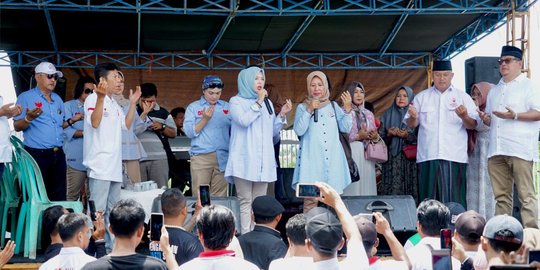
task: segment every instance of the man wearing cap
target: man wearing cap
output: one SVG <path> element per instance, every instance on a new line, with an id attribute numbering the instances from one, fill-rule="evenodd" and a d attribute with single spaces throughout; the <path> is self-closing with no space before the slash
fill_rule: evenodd
<path id="1" fill-rule="evenodd" d="M 176 126 L 172 117 L 166 109 L 157 104 L 157 99 L 158 93 L 156 85 L 152 83 L 143 83 L 141 86 L 141 98 L 137 107 L 137 112 L 139 113 L 140 119 L 146 123 L 147 127 L 146 131 L 137 135 L 140 140 L 148 156 L 140 161 L 141 180 L 144 181 L 152 180 L 156 182 L 159 187 L 166 186 L 169 178 L 169 159 L 173 162 L 174 156 L 169 146 L 168 138 L 176 138 Z"/>
<path id="2" fill-rule="evenodd" d="M 68 126 L 68 122 L 66 122 L 63 102 L 59 95 L 53 92 L 59 78 L 63 77 L 63 73 L 56 70 L 55 66 L 48 62 L 42 62 L 35 67 L 35 79 L 38 86 L 20 94 L 16 103 L 22 107 L 22 113 L 14 118 L 14 127 L 16 131 L 23 131 L 24 143 L 25 148 L 36 161 L 40 169 L 49 199 L 53 201 L 61 201 L 66 200 L 66 164 L 65 155 L 62 148 L 64 141 L 63 136 L 64 128 Z"/>
<path id="3" fill-rule="evenodd" d="M 504 265 L 505 263 L 501 257 L 502 253 L 508 256 L 513 251 L 517 251 L 521 248 L 523 240 L 523 228 L 519 221 L 513 217 L 506 215 L 499 215 L 492 218 L 486 223 L 481 240 L 481 246 L 486 255 L 488 266 L 497 265 Z"/>
<path id="4" fill-rule="evenodd" d="M 451 84 L 453 73 L 450 61 L 433 61 L 433 79 L 434 85 L 416 95 L 411 103 L 403 121 L 411 128 L 415 128 L 419 126 L 417 155 L 419 187 L 419 201 L 427 198 L 436 199 L 442 202 L 453 201 L 466 206 L 466 169 L 468 160 L 467 149 L 467 134 L 466 129 L 475 129 L 477 122 L 478 114 L 472 98 L 463 91 L 458 89 Z"/>
<path id="5" fill-rule="evenodd" d="M 465 252 L 466 259 L 468 258 L 475 259 L 480 243 L 481 238 L 486 222 L 483 216 L 473 210 L 470 210 L 460 215 L 455 223 L 454 239 L 462 245 Z M 462 258 L 457 258 L 461 261 L 465 260 Z"/>
<path id="6" fill-rule="evenodd" d="M 538 143 L 538 131 L 540 127 L 540 87 L 521 73 L 522 63 L 522 50 L 513 46 L 503 46 L 499 63 L 499 70 L 502 76 L 501 80 L 488 94 L 485 113 L 480 113 L 483 123 L 490 126 L 490 141 L 488 151 L 488 169 L 496 202 L 496 214 L 512 214 L 513 204 L 513 186 L 516 185 L 521 205 L 521 216 L 525 227 L 538 228 L 538 211 L 537 200 L 533 183 L 533 162 L 539 160 Z"/>
<path id="7" fill-rule="evenodd" d="M 224 178 L 224 171 L 226 167 L 228 156 L 231 120 L 229 112 L 229 103 L 220 99 L 224 85 L 220 77 L 215 75 L 208 75 L 203 79 L 202 90 L 203 94 L 200 99 L 190 104 L 187 108 L 183 125 L 185 130 L 186 136 L 191 139 L 191 147 L 190 151 L 191 161 L 191 170 L 192 186 L 194 193 L 198 196 L 199 185 L 210 185 L 210 190 L 211 196 L 218 196 L 222 197 L 227 196 L 227 184 Z"/>
<path id="8" fill-rule="evenodd" d="M 275 229 L 281 218 L 284 210 L 283 206 L 272 196 L 258 196 L 252 203 L 253 217 L 255 224 L 253 231 L 241 235 L 238 239 L 244 254 L 244 258 L 258 266 L 261 269 L 268 269 L 271 262 L 276 259 L 284 257 L 287 252 L 287 247 L 281 238 L 280 232 Z"/>
<path id="9" fill-rule="evenodd" d="M 368 269 L 369 265 L 367 256 L 362 242 L 363 240 L 354 220 L 337 192 L 327 184 L 321 182 L 314 184 L 318 186 L 321 192 L 321 197 L 317 199 L 335 210 L 337 217 L 327 208 L 320 207 L 316 207 L 310 210 L 306 215 L 306 245 L 313 258 L 315 269 Z M 343 235 L 344 233 L 347 239 L 347 258 L 338 263 L 337 258 L 337 251 L 343 247 L 344 243 Z"/>

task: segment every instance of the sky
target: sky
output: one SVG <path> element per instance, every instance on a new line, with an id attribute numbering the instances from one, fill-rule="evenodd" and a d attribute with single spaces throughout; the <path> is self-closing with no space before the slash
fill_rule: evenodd
<path id="1" fill-rule="evenodd" d="M 463 52 L 451 59 L 454 73 L 453 85 L 461 89 L 465 89 L 465 72 L 464 64 L 467 59 L 477 56 L 491 56 L 498 57 L 502 46 L 506 44 L 506 24 L 485 37 L 475 44 Z M 531 78 L 539 84 L 540 78 L 540 5 L 538 2 L 530 8 L 531 15 L 530 22 L 530 59 L 537 59 L 530 62 Z M 15 102 L 16 97 L 10 70 L 8 67 L 0 67 L 0 94 L 4 99 L 4 104 L 11 102 Z"/>

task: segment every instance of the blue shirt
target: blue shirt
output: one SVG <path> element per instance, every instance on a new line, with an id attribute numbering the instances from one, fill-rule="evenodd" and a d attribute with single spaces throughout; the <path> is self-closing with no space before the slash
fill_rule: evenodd
<path id="1" fill-rule="evenodd" d="M 64 105 L 62 99 L 54 92 L 51 93 L 51 102 L 49 103 L 43 93 L 36 87 L 20 94 L 16 103 L 22 106 L 22 113 L 13 119 L 16 121 L 26 118 L 26 109 L 31 110 L 37 107 L 40 102 L 43 113 L 31 122 L 27 128 L 23 131 L 24 145 L 31 148 L 42 149 L 47 149 L 57 147 L 61 147 L 63 144 L 63 133 L 64 131 L 62 127 L 64 119 Z"/>
<path id="2" fill-rule="evenodd" d="M 78 130 L 83 130 L 84 126 L 84 120 L 80 119 L 79 121 L 75 122 L 72 126 L 68 126 L 64 131 L 64 150 L 66 158 L 66 162 L 68 166 L 74 169 L 81 171 L 86 171 L 86 167 L 82 165 L 83 157 L 83 137 L 74 137 L 75 132 Z M 84 105 L 79 99 L 75 99 L 64 103 L 65 111 L 65 115 L 66 119 L 70 119 L 77 113 L 84 114 Z"/>
<path id="3" fill-rule="evenodd" d="M 198 134 L 195 130 L 195 126 L 203 119 L 204 110 L 207 110 L 211 106 L 203 96 L 199 100 L 191 103 L 187 108 L 183 125 L 187 137 L 191 138 L 191 144 L 190 155 L 192 156 L 216 152 L 220 171 L 224 171 L 227 163 L 229 146 L 229 142 L 231 121 L 229 103 L 221 100 L 218 100 L 215 106 L 213 115 Z"/>

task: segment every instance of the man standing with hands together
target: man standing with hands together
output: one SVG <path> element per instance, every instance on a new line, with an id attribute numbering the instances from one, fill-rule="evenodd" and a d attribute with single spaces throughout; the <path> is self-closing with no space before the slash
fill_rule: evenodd
<path id="1" fill-rule="evenodd" d="M 136 103 L 141 95 L 140 87 L 138 85 L 135 92 L 130 89 L 130 105 L 128 114 L 124 115 L 123 110 L 112 97 L 122 80 L 118 72 L 118 67 L 112 63 L 102 63 L 95 66 L 95 77 L 99 83 L 93 94 L 86 98 L 84 106 L 85 110 L 84 127 L 85 134 L 84 139 L 84 154 L 83 163 L 88 169 L 90 200 L 95 201 L 96 211 L 104 210 L 106 228 L 108 228 L 109 220 L 109 213 L 115 203 L 119 200 L 122 181 L 122 138 L 121 131 L 129 129 L 133 121 Z M 106 250 L 112 250 L 112 237 L 107 229 L 106 236 Z"/>
<path id="2" fill-rule="evenodd" d="M 476 127 L 478 115 L 476 111 L 476 107 L 471 97 L 463 91 L 458 89 L 451 84 L 453 73 L 450 61 L 433 61 L 433 76 L 434 86 L 420 92 L 409 106 L 408 111 L 403 120 L 411 129 L 419 126 L 417 145 L 418 145 L 417 154 L 419 189 L 419 201 L 429 198 L 438 200 L 442 202 L 457 202 L 466 207 L 466 170 L 468 161 L 467 148 L 467 134 L 466 129 L 472 129 Z"/>
<path id="3" fill-rule="evenodd" d="M 499 70 L 502 76 L 498 84 L 492 88 L 488 95 L 485 112 L 479 112 L 484 124 L 490 126 L 490 141 L 488 151 L 488 169 L 496 201 L 496 215 L 512 214 L 513 200 L 513 187 L 515 183 L 520 201 L 522 205 L 521 212 L 524 227 L 538 228 L 538 209 L 533 180 L 533 162 L 538 160 L 538 133 L 540 126 L 540 88 L 529 79 L 521 72 L 522 64 L 522 52 L 519 48 L 512 46 L 503 46 L 499 63 Z"/>
<path id="4" fill-rule="evenodd" d="M 191 161 L 191 170 L 193 194 L 199 194 L 198 190 L 200 184 L 210 185 L 210 190 L 211 196 L 218 196 L 222 197 L 227 196 L 227 184 L 224 178 L 224 172 L 227 164 L 229 144 L 229 139 L 231 120 L 229 113 L 229 103 L 220 99 L 224 85 L 220 77 L 215 75 L 209 75 L 204 78 L 202 87 L 203 95 L 199 100 L 190 104 L 187 109 L 183 126 L 187 135 L 191 140 L 191 147 L 190 151 Z"/>

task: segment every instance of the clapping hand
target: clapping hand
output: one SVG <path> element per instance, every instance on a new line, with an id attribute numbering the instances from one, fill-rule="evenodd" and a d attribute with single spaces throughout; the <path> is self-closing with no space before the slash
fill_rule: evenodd
<path id="1" fill-rule="evenodd" d="M 408 108 L 408 112 L 409 114 L 412 119 L 416 119 L 418 118 L 418 114 L 416 109 L 412 103 L 411 103 Z"/>
<path id="2" fill-rule="evenodd" d="M 498 117 L 502 119 L 514 119 L 514 118 L 516 114 L 510 107 L 504 107 L 508 110 L 505 112 L 493 111 L 493 114 Z"/>
<path id="3" fill-rule="evenodd" d="M 203 115 L 203 119 L 210 120 L 213 115 L 215 109 L 215 105 L 211 105 L 208 109 L 204 110 Z"/>
<path id="4" fill-rule="evenodd" d="M 489 126 L 491 122 L 491 118 L 490 114 L 487 113 L 479 110 L 477 110 L 478 114 L 479 114 L 480 118 L 483 122 L 484 124 Z"/>
<path id="5" fill-rule="evenodd" d="M 18 115 L 22 113 L 22 106 L 17 104 L 18 105 L 14 105 L 14 103 L 9 103 L 0 107 L 0 116 L 5 116 L 8 118 L 10 118 Z"/>
<path id="6" fill-rule="evenodd" d="M 33 120 L 39 117 L 39 115 L 41 115 L 43 111 L 40 107 L 37 107 L 31 110 L 27 109 L 27 116 L 28 120 L 32 121 Z"/>
<path id="7" fill-rule="evenodd" d="M 98 97 L 103 98 L 106 94 L 107 87 L 108 85 L 105 79 L 104 80 L 102 76 L 97 87 L 94 84 L 94 91 L 97 95 Z"/>
<path id="8" fill-rule="evenodd" d="M 290 99 L 286 99 L 286 103 L 282 106 L 280 113 L 281 116 L 284 117 L 285 117 L 286 114 L 292 110 L 292 103 Z"/>
<path id="9" fill-rule="evenodd" d="M 136 89 L 134 93 L 132 89 L 130 89 L 129 99 L 131 103 L 131 104 L 135 105 L 138 101 L 142 94 L 140 86 L 136 86 Z"/>
<path id="10" fill-rule="evenodd" d="M 455 110 L 456 114 L 462 119 L 466 117 L 467 115 L 467 108 L 463 105 L 458 106 Z"/>
<path id="11" fill-rule="evenodd" d="M 352 99 L 350 93 L 347 91 L 346 91 L 342 93 L 340 97 L 343 104 L 344 108 L 347 113 L 351 111 L 352 107 Z"/>

